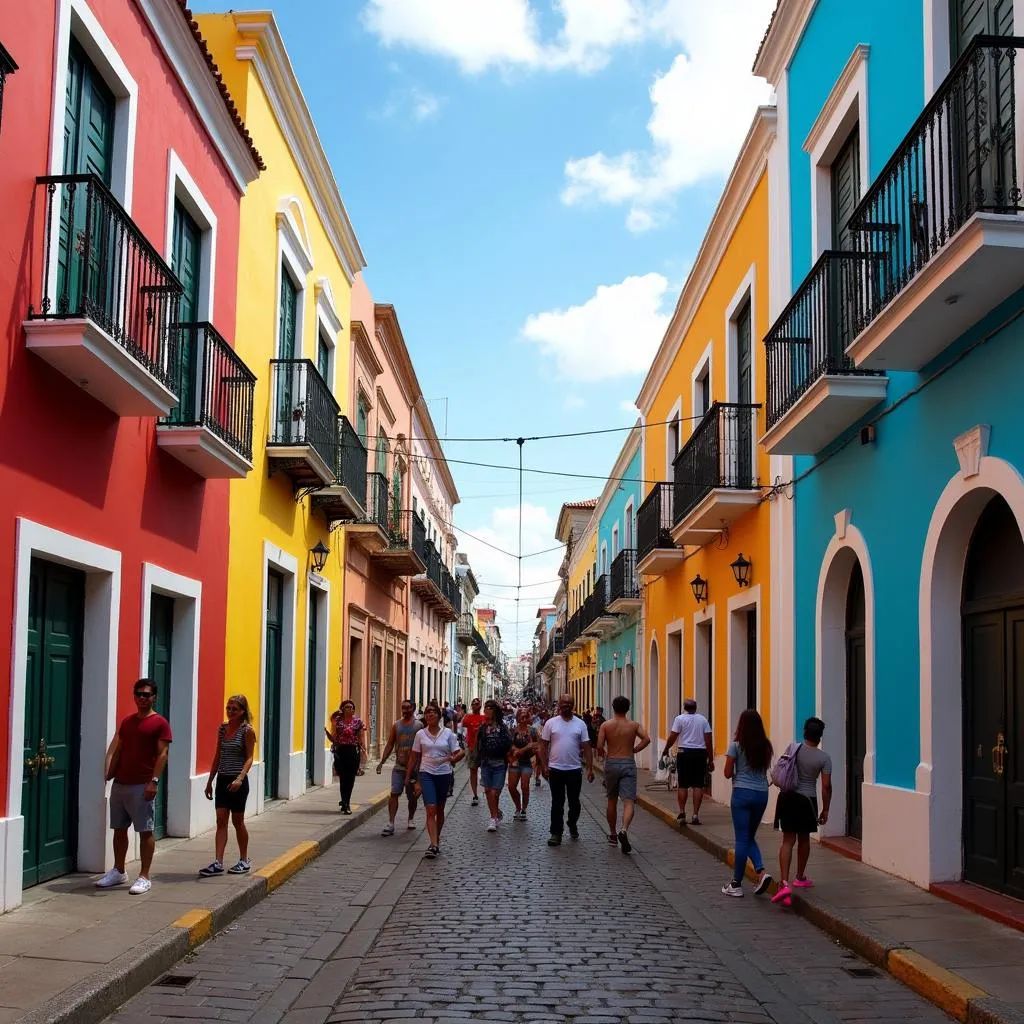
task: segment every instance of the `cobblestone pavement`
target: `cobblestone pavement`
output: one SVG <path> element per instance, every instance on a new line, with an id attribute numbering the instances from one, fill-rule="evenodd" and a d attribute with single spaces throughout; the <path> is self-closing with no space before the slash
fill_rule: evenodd
<path id="1" fill-rule="evenodd" d="M 586 789 L 580 840 L 551 850 L 545 845 L 548 789 L 535 790 L 528 823 L 511 823 L 511 807 L 497 835 L 485 832 L 486 809 L 470 807 L 467 787 L 451 807 L 440 859 L 424 862 L 425 834 L 405 831 L 402 811 L 394 838 L 379 837 L 384 815 L 377 816 L 180 964 L 174 973 L 195 979 L 181 990 L 153 985 L 108 1019 L 114 1024 L 194 1020 L 289 1024 L 425 1020 L 587 1024 L 775 1021 L 784 1024 L 885 1021 L 927 1024 L 951 1019 L 805 922 L 751 895 L 730 900 L 719 893 L 726 876 L 721 864 L 657 820 L 639 812 L 632 831 L 634 854 L 628 858 L 607 843 L 602 825 L 603 794 L 597 781 Z"/>

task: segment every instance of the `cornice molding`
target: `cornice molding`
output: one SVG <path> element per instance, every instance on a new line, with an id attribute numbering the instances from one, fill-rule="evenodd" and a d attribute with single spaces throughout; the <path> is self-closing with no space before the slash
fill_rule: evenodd
<path id="1" fill-rule="evenodd" d="M 643 417 L 649 413 L 650 407 L 677 355 L 726 251 L 732 243 L 732 237 L 762 176 L 766 173 L 769 153 L 775 138 L 777 115 L 775 106 L 761 106 L 757 111 L 723 191 L 662 341 L 635 402 Z"/>
<path id="2" fill-rule="evenodd" d="M 402 390 L 404 399 L 411 408 L 420 396 L 419 384 L 393 304 L 374 304 L 375 322 L 374 334 Z"/>
<path id="3" fill-rule="evenodd" d="M 803 144 L 803 151 L 809 154 L 815 150 L 823 134 L 828 128 L 839 107 L 841 102 L 859 73 L 862 64 L 866 64 L 870 53 L 870 46 L 866 44 L 858 44 L 854 49 L 843 70 L 837 79 L 818 116 L 811 127 Z"/>
<path id="4" fill-rule="evenodd" d="M 244 41 L 236 47 L 235 56 L 252 64 L 294 160 L 308 188 L 317 214 L 350 285 L 354 282 L 355 275 L 367 265 L 312 117 L 272 14 L 261 15 L 251 12 L 234 14 L 235 27 Z"/>
<path id="5" fill-rule="evenodd" d="M 304 221 L 301 225 L 297 222 L 292 211 L 292 204 L 295 197 L 289 197 L 285 202 L 285 208 L 278 211 L 276 218 L 279 233 L 284 235 L 291 248 L 300 259 L 301 267 L 306 275 L 310 274 L 314 267 L 314 260 L 306 240 L 303 236 L 305 227 L 304 218 L 300 208 L 300 216 Z"/>
<path id="6" fill-rule="evenodd" d="M 383 372 L 383 366 L 378 359 L 371 339 L 363 323 L 358 320 L 353 320 L 350 326 L 351 338 L 356 358 L 366 366 L 374 380 Z"/>
<path id="7" fill-rule="evenodd" d="M 629 463 L 639 450 L 642 420 L 638 420 L 631 429 L 623 445 L 609 474 L 595 510 L 595 514 L 599 530 L 601 519 L 606 511 L 612 496 L 618 491 L 620 484 L 625 488 L 629 485 L 624 484 L 622 480 Z M 639 482 L 637 486 L 639 491 Z"/>
<path id="8" fill-rule="evenodd" d="M 396 417 L 388 401 L 382 388 L 378 385 L 376 389 L 376 394 L 378 406 L 383 412 L 387 421 L 389 426 L 393 428 L 396 421 Z"/>
<path id="9" fill-rule="evenodd" d="M 318 311 L 322 313 L 329 326 L 335 335 L 340 334 L 343 329 L 343 323 L 338 312 L 330 282 L 326 277 L 319 277 L 314 285 L 314 293 Z"/>
<path id="10" fill-rule="evenodd" d="M 765 79 L 775 88 L 787 69 L 801 37 L 818 0 L 778 0 L 778 4 L 753 66 L 753 73 Z"/>

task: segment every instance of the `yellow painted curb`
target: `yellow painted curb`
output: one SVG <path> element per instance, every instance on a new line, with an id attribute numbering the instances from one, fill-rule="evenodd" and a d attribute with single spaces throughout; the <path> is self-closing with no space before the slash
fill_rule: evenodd
<path id="1" fill-rule="evenodd" d="M 172 923 L 172 926 L 188 930 L 189 936 L 189 948 L 193 949 L 211 937 L 213 933 L 213 916 L 211 910 L 203 908 L 197 908 L 187 912 Z"/>
<path id="2" fill-rule="evenodd" d="M 953 972 L 943 968 L 926 957 L 912 950 L 901 949 L 889 951 L 887 967 L 891 974 L 921 995 L 962 1022 L 967 1020 L 969 1000 L 985 997 L 989 994 Z"/>
<path id="3" fill-rule="evenodd" d="M 303 841 L 259 869 L 255 874 L 266 879 L 268 891 L 272 891 L 281 885 L 308 863 L 318 857 L 320 851 L 319 844 L 313 841 Z"/>

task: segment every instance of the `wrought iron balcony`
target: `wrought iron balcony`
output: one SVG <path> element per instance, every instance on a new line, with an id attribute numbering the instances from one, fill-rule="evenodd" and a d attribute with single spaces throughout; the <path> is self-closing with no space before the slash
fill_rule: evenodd
<path id="1" fill-rule="evenodd" d="M 456 634 L 458 641 L 473 643 L 473 636 L 474 628 L 472 614 L 465 613 L 460 615 L 456 625 Z"/>
<path id="2" fill-rule="evenodd" d="M 582 630 L 585 635 L 592 637 L 600 637 L 614 629 L 618 622 L 618 616 L 608 609 L 610 598 L 610 575 L 602 574 L 595 582 L 593 591 L 586 599 L 583 606 L 583 615 Z"/>
<path id="3" fill-rule="evenodd" d="M 92 174 L 37 177 L 39 200 L 36 205 L 36 264 L 41 269 L 38 304 L 30 305 L 24 326 L 27 347 L 120 416 L 166 416 L 178 403 L 174 370 L 179 366 L 177 321 L 182 288 L 172 271 L 99 178 Z"/>
<path id="4" fill-rule="evenodd" d="M 589 638 L 584 635 L 584 627 L 586 620 L 584 604 L 570 617 L 566 625 L 564 650 L 566 654 L 581 649 Z"/>
<path id="5" fill-rule="evenodd" d="M 364 518 L 367 498 L 367 459 L 366 450 L 347 417 L 340 415 L 337 419 L 337 441 L 335 451 L 334 479 L 329 485 L 314 492 L 311 499 L 313 508 L 323 513 L 329 525 L 341 522 L 351 522 Z"/>
<path id="6" fill-rule="evenodd" d="M 448 621 L 455 621 L 458 615 L 456 602 L 461 609 L 461 594 L 456 597 L 458 585 L 444 564 L 441 554 L 432 541 L 426 540 L 424 546 L 424 571 L 412 578 L 412 588 L 423 600 L 436 610 L 440 617 Z"/>
<path id="7" fill-rule="evenodd" d="M 336 478 L 339 410 L 333 395 L 314 364 L 308 359 L 272 359 L 270 363 L 270 428 L 267 446 L 267 453 L 272 471 L 281 471 L 290 478 L 296 491 L 301 489 L 310 491 L 333 485 Z"/>
<path id="8" fill-rule="evenodd" d="M 756 448 L 758 405 L 714 402 L 674 460 L 674 481 L 673 498 L 675 517 L 672 536 L 677 545 L 704 545 L 761 500 L 757 480 Z"/>
<path id="9" fill-rule="evenodd" d="M 2 125 L 2 118 L 4 95 L 7 77 L 14 72 L 18 70 L 18 66 L 4 46 L 0 42 L 0 125 Z"/>
<path id="10" fill-rule="evenodd" d="M 424 531 L 423 525 L 411 511 L 392 508 L 389 512 L 388 521 L 388 540 L 386 545 L 372 553 L 373 564 L 385 570 L 394 576 L 413 576 L 423 572 L 425 568 L 425 564 L 417 552 L 414 540 L 417 530 Z"/>
<path id="11" fill-rule="evenodd" d="M 366 506 L 359 518 L 352 522 L 346 524 L 346 536 L 367 554 L 376 559 L 391 543 L 389 498 L 388 482 L 384 474 L 369 471 L 366 475 Z"/>
<path id="12" fill-rule="evenodd" d="M 177 325 L 176 364 L 172 369 L 172 381 L 179 400 L 178 406 L 158 422 L 157 444 L 203 478 L 242 478 L 252 469 L 252 441 L 255 376 L 210 323 Z"/>
<path id="13" fill-rule="evenodd" d="M 673 484 L 664 482 L 654 483 L 650 492 L 641 504 L 637 512 L 637 570 L 644 575 L 661 575 L 683 560 L 683 553 L 673 541 L 671 531 L 673 523 Z"/>
<path id="14" fill-rule="evenodd" d="M 850 217 L 850 228 L 860 236 L 860 248 L 877 258 L 858 334 L 847 350 L 859 368 L 920 370 L 966 330 L 1019 288 L 1024 275 L 1024 211 L 1016 150 L 1016 63 L 1024 38 L 978 35 L 948 74 Z"/>
<path id="15" fill-rule="evenodd" d="M 613 560 L 611 568 L 608 611 L 619 614 L 632 612 L 639 609 L 641 602 L 641 595 L 637 570 L 637 553 L 635 549 L 623 549 Z"/>

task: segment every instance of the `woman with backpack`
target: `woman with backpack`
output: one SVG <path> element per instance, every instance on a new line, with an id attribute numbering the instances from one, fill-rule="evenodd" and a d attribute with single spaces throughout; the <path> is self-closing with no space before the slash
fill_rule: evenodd
<path id="1" fill-rule="evenodd" d="M 767 737 L 761 717 L 756 710 L 746 709 L 740 716 L 733 740 L 727 751 L 724 772 L 725 778 L 733 780 L 731 808 L 735 837 L 735 859 L 733 880 L 721 889 L 723 894 L 733 897 L 743 897 L 742 883 L 749 858 L 760 877 L 753 892 L 758 895 L 766 891 L 773 879 L 764 868 L 763 858 L 755 838 L 756 831 L 767 807 L 769 792 L 768 774 L 773 754 L 772 744 Z"/>
<path id="2" fill-rule="evenodd" d="M 476 740 L 476 759 L 480 767 L 480 772 L 490 816 L 487 831 L 495 832 L 503 815 L 499 806 L 500 795 L 505 785 L 508 763 L 508 755 L 513 743 L 512 737 L 503 720 L 502 709 L 496 700 L 488 699 L 484 705 L 485 722 L 478 730 Z"/>
<path id="3" fill-rule="evenodd" d="M 814 884 L 805 874 L 810 848 L 810 835 L 827 822 L 832 794 L 831 776 L 832 764 L 829 754 L 819 749 L 825 726 L 821 719 L 812 716 L 804 722 L 803 743 L 790 745 L 773 774 L 773 780 L 781 789 L 776 808 L 775 827 L 784 833 L 780 852 L 780 885 L 771 901 L 787 907 L 792 906 L 792 889 L 811 888 Z M 795 877 L 790 881 L 793 845 L 797 845 L 797 869 Z M 816 782 L 821 776 L 822 810 L 818 810 Z"/>

